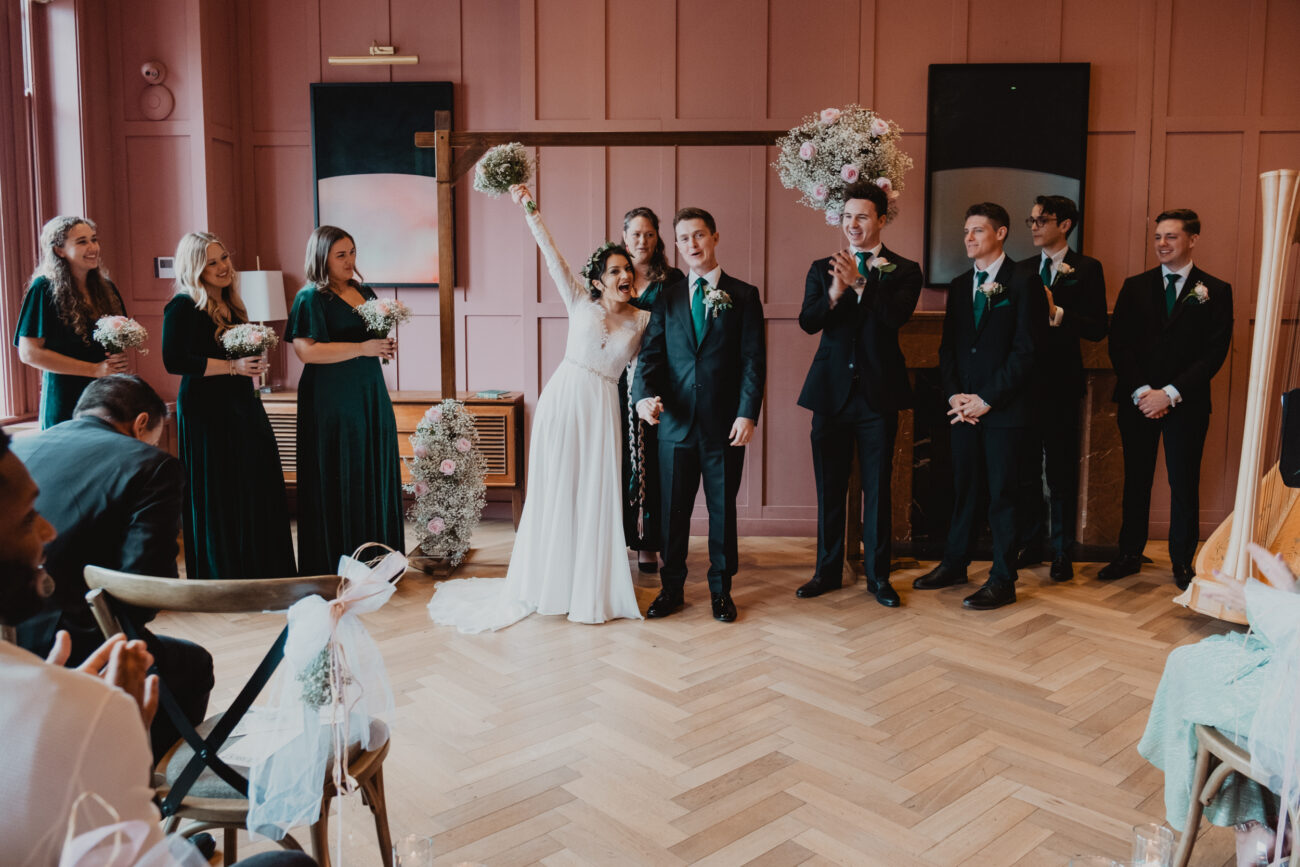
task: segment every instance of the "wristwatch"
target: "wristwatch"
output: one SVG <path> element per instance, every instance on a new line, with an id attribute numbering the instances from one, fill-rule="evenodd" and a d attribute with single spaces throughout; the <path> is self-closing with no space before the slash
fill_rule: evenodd
<path id="1" fill-rule="evenodd" d="M 860 275 L 854 280 L 853 286 L 857 289 L 861 289 L 865 288 L 867 280 L 865 276 Z"/>

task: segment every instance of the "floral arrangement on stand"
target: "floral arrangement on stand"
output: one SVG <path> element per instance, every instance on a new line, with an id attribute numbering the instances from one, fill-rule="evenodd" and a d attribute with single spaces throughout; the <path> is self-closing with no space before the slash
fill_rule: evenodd
<path id="1" fill-rule="evenodd" d="M 409 320 L 412 314 L 408 306 L 399 300 L 379 298 L 366 301 L 354 308 L 364 321 L 369 332 L 373 336 L 379 338 L 387 337 L 393 327 Z M 385 357 L 381 362 L 385 365 L 390 363 Z"/>
<path id="2" fill-rule="evenodd" d="M 474 189 L 494 197 L 498 197 L 508 192 L 511 186 L 526 183 L 530 180 L 534 166 L 522 144 L 515 142 L 491 147 L 477 165 L 473 182 Z M 536 210 L 536 204 L 530 201 L 525 205 L 529 214 Z"/>
<path id="3" fill-rule="evenodd" d="M 897 124 L 855 104 L 840 108 L 825 108 L 817 115 L 811 115 L 775 142 L 781 151 L 773 164 L 784 187 L 801 191 L 800 203 L 825 213 L 827 224 L 840 225 L 846 187 L 860 180 L 870 181 L 883 189 L 891 200 L 886 218 L 891 222 L 897 215 L 896 201 L 902 191 L 904 175 L 913 167 L 913 160 L 898 146 L 902 129 Z"/>
<path id="4" fill-rule="evenodd" d="M 91 337 L 97 342 L 110 354 L 117 354 L 129 349 L 139 349 L 141 355 L 147 354 L 149 350 L 142 348 L 148 337 L 147 329 L 134 319 L 121 315 L 112 315 L 99 318 L 96 323 Z"/>
<path id="5" fill-rule="evenodd" d="M 420 549 L 431 558 L 445 561 L 450 568 L 458 565 L 469 550 L 471 537 L 480 520 L 485 504 L 485 466 L 473 417 L 459 400 L 447 399 L 427 410 L 410 439 L 414 455 L 408 461 L 413 481 L 404 488 L 417 499 L 408 513 L 415 526 Z"/>
<path id="6" fill-rule="evenodd" d="M 258 356 L 274 348 L 279 342 L 278 334 L 269 326 L 253 323 L 241 323 L 230 328 L 221 335 L 221 342 L 229 358 L 234 359 Z"/>

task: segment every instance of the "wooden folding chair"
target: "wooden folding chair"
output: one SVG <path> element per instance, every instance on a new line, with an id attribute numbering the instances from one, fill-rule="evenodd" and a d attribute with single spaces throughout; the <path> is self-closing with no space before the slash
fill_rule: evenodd
<path id="1" fill-rule="evenodd" d="M 270 678 L 283 657 L 288 630 L 286 625 L 227 711 L 212 715 L 196 728 L 185 718 L 166 683 L 160 683 L 160 710 L 168 714 L 182 736 L 160 761 L 155 771 L 156 788 L 167 834 L 176 831 L 182 819 L 191 821 L 179 832 L 186 836 L 219 827 L 224 833 L 223 855 L 226 866 L 235 862 L 237 831 L 246 826 L 248 809 L 248 779 L 221 759 L 217 754 Z M 340 579 L 336 576 L 269 579 L 219 580 L 185 580 L 140 576 L 87 565 L 85 571 L 87 598 L 99 626 L 107 637 L 122 631 L 130 640 L 141 637 L 141 628 L 131 620 L 131 607 L 213 613 L 281 611 L 311 594 L 334 599 Z M 348 773 L 359 782 L 362 798 L 373 813 L 383 865 L 392 867 L 392 852 L 381 769 L 389 748 L 389 732 L 383 721 L 371 719 L 369 750 L 353 745 L 348 758 Z M 331 801 L 335 793 L 328 767 L 322 786 L 321 817 L 310 828 L 313 856 L 321 867 L 329 867 L 327 820 Z M 283 848 L 301 851 L 301 846 L 289 835 L 279 842 Z"/>
<path id="2" fill-rule="evenodd" d="M 1183 830 L 1173 861 L 1174 867 L 1187 867 L 1196 839 L 1203 810 L 1216 796 L 1230 774 L 1237 773 L 1265 787 L 1266 783 L 1251 774 L 1251 755 L 1214 727 L 1197 724 L 1194 729 L 1198 744 L 1198 750 L 1192 786 L 1192 796 Z M 1294 833 L 1300 826 L 1300 817 L 1294 809 L 1289 809 L 1289 820 L 1292 831 L 1292 853 L 1288 860 L 1289 867 L 1300 867 L 1300 842 Z M 1278 828 L 1278 834 L 1286 833 L 1284 828 Z"/>

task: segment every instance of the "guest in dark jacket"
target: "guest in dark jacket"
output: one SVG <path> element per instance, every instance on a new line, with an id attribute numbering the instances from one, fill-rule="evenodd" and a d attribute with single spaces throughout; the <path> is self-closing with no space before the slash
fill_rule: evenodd
<path id="1" fill-rule="evenodd" d="M 151 387 L 136 375 L 116 374 L 91 381 L 78 400 L 71 420 L 14 442 L 13 449 L 41 490 L 36 507 L 59 533 L 46 547 L 46 569 L 56 585 L 44 611 L 18 625 L 19 644 L 43 657 L 52 648 L 57 630 L 67 630 L 73 643 L 69 663 L 75 665 L 91 654 L 103 641 L 84 597 L 88 589 L 82 572 L 87 564 L 156 577 L 176 577 L 184 472 L 181 462 L 156 447 L 163 430 L 167 407 Z M 171 689 L 192 723 L 203 719 L 213 681 L 211 656 L 202 648 L 187 641 L 145 633 L 162 681 Z M 151 734 L 156 758 L 179 737 L 164 713 L 156 717 Z"/>

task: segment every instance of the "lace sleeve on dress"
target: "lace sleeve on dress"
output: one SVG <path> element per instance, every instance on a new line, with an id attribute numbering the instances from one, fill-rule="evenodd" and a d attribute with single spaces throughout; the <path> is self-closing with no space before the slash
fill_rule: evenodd
<path id="1" fill-rule="evenodd" d="M 546 261 L 547 268 L 567 308 L 571 308 L 574 302 L 580 299 L 585 293 L 584 287 L 574 276 L 566 261 L 556 247 L 554 242 L 538 211 L 526 217 L 526 221 Z"/>

